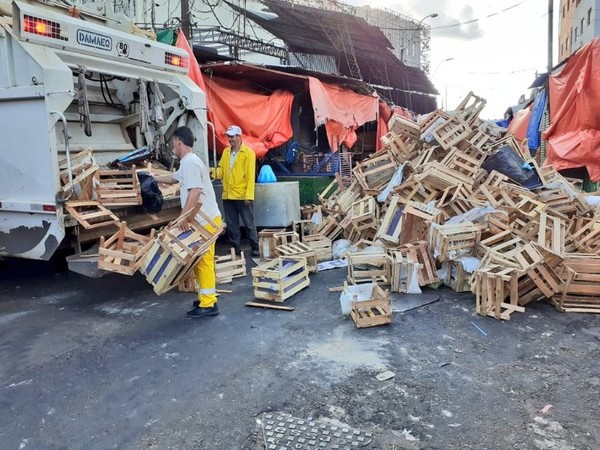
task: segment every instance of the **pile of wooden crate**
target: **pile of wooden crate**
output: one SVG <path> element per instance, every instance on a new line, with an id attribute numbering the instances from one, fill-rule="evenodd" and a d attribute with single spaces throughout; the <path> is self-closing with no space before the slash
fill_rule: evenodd
<path id="1" fill-rule="evenodd" d="M 91 149 L 88 149 L 59 162 L 60 174 L 63 195 L 71 199 L 65 203 L 65 210 L 70 215 L 85 229 L 93 229 L 112 225 L 121 228 L 119 220 L 112 212 L 110 208 L 142 205 L 141 186 L 136 172 L 143 171 L 153 176 L 172 173 L 149 163 L 142 167 L 132 166 L 128 169 L 119 170 L 100 167 L 96 162 Z M 171 185 L 158 184 L 164 199 L 178 196 L 179 183 Z"/>
<path id="2" fill-rule="evenodd" d="M 489 134 L 490 126 L 478 119 L 486 101 L 470 93 L 453 113 L 435 110 L 418 123 L 396 116 L 390 120 L 388 134 L 382 138 L 384 148 L 358 164 L 348 186 L 337 178 L 320 195 L 320 204 L 303 207 L 304 222 L 299 235 L 300 241 L 346 238 L 359 248 L 359 253 L 349 255 L 349 283 L 368 282 L 375 276 L 379 284 L 390 285 L 393 291 L 405 292 L 414 266 L 418 265 L 419 286 L 439 283 L 437 268 L 444 276 L 442 281 L 458 291 L 471 290 L 475 295 L 477 313 L 509 320 L 511 312 L 524 311 L 524 306 L 533 301 L 548 299 L 561 311 L 600 312 L 600 212 L 588 204 L 581 190 L 551 167 L 540 169 L 510 134 Z M 486 159 L 500 151 L 516 153 L 537 183 L 530 189 L 496 170 L 483 169 Z M 476 270 L 468 271 L 462 264 L 463 258 L 477 258 Z M 398 176 L 400 170 L 403 176 L 401 182 L 390 189 L 390 182 Z M 376 245 L 382 248 L 380 252 L 364 252 L 360 250 Z M 310 221 L 316 213 L 322 219 L 317 225 Z"/>

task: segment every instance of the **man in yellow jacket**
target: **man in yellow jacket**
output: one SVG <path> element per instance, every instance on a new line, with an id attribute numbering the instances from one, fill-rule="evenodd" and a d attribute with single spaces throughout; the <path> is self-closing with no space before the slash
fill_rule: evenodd
<path id="1" fill-rule="evenodd" d="M 253 150 L 242 143 L 242 131 L 239 126 L 231 125 L 226 132 L 230 145 L 224 149 L 220 162 L 214 173 L 215 178 L 223 180 L 223 206 L 227 229 L 228 238 L 238 254 L 240 253 L 240 232 L 239 217 L 241 217 L 248 232 L 248 237 L 251 243 L 252 256 L 258 256 L 258 239 L 253 210 L 255 184 L 256 156 Z"/>

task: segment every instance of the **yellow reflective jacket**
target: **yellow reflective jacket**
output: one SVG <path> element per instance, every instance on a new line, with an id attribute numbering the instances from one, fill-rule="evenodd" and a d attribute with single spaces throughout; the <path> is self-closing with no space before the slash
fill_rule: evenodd
<path id="1" fill-rule="evenodd" d="M 254 200 L 256 161 L 256 156 L 253 150 L 242 144 L 238 152 L 232 167 L 230 171 L 230 166 L 231 148 L 227 147 L 223 152 L 221 159 L 215 172 L 215 178 L 223 180 L 223 194 L 222 198 L 225 200 Z"/>

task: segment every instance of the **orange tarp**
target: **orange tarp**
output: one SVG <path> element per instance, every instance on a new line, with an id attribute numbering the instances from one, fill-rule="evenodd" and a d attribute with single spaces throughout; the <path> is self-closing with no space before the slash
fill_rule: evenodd
<path id="1" fill-rule="evenodd" d="M 388 124 L 393 114 L 395 114 L 408 119 L 413 120 L 412 114 L 406 109 L 398 106 L 394 106 L 393 108 L 385 102 L 379 101 L 379 114 L 377 120 L 377 137 L 376 150 L 378 151 L 383 148 L 383 144 L 380 139 L 389 132 Z"/>
<path id="2" fill-rule="evenodd" d="M 527 138 L 527 132 L 530 118 L 531 114 L 531 105 L 518 111 L 508 126 L 508 130 L 518 141 L 522 141 Z"/>
<path id="3" fill-rule="evenodd" d="M 366 123 L 377 119 L 379 100 L 377 96 L 362 95 L 335 85 L 323 82 L 313 77 L 308 77 L 311 100 L 313 105 L 315 126 L 325 125 L 330 147 L 334 152 L 338 150 L 340 144 L 344 143 L 347 147 L 352 147 L 357 141 L 355 130 Z"/>
<path id="4" fill-rule="evenodd" d="M 291 123 L 291 111 L 293 96 L 289 91 L 277 90 L 269 95 L 252 91 L 246 83 L 208 77 L 202 74 L 194 56 L 183 34 L 179 32 L 176 46 L 186 50 L 190 56 L 190 68 L 188 75 L 206 94 L 206 101 L 208 110 L 207 117 L 215 126 L 217 145 L 217 150 L 219 154 L 228 144 L 227 138 L 224 134 L 229 125 L 235 124 L 241 127 L 243 134 L 243 143 L 253 149 L 258 158 L 262 158 L 270 149 L 286 143 L 293 135 Z"/>
<path id="5" fill-rule="evenodd" d="M 268 95 L 252 91 L 246 83 L 232 80 L 205 77 L 204 81 L 207 88 L 207 100 L 209 120 L 214 123 L 217 133 L 217 149 L 220 153 L 229 144 L 224 133 L 228 126 L 232 124 L 240 125 L 243 132 L 243 142 L 254 150 L 258 158 L 262 158 L 271 149 L 286 143 L 293 135 L 291 120 L 291 113 L 293 98 L 293 94 L 287 91 L 277 90 Z"/>
<path id="6" fill-rule="evenodd" d="M 549 92 L 551 125 L 543 134 L 543 138 L 548 141 L 548 145 L 546 165 L 554 166 L 557 170 L 586 166 L 591 180 L 600 181 L 600 161 L 598 157 L 600 150 L 600 112 L 598 108 L 600 101 L 600 39 L 595 39 L 572 56 L 558 74 L 549 76 Z"/>

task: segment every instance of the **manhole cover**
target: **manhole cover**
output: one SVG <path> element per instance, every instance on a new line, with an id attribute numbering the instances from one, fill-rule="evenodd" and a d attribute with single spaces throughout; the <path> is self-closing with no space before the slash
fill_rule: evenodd
<path id="1" fill-rule="evenodd" d="M 373 433 L 360 431 L 347 427 L 335 426 L 318 422 L 296 418 L 288 415 L 268 413 L 261 416 L 261 426 L 267 450 L 289 450 L 293 449 L 304 450 L 350 450 L 364 447 L 370 443 L 373 437 Z"/>

